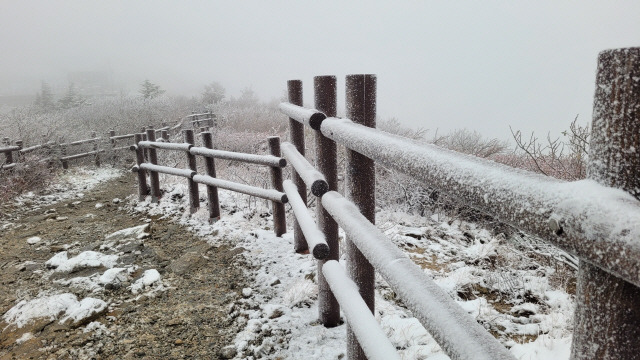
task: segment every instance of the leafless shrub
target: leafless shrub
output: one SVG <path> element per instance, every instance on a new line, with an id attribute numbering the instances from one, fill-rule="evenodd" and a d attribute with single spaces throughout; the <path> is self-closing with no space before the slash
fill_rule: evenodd
<path id="1" fill-rule="evenodd" d="M 13 169 L 9 170 L 0 170 L 0 203 L 5 203 L 9 200 L 23 193 L 30 191 L 34 191 L 42 189 L 47 186 L 53 177 L 55 171 L 55 167 L 47 166 L 47 163 L 43 163 L 40 159 L 32 156 L 21 159 Z"/>
<path id="2" fill-rule="evenodd" d="M 507 142 L 499 140 L 496 138 L 489 139 L 483 138 L 479 132 L 466 129 L 459 129 L 443 136 L 435 136 L 431 142 L 435 145 L 459 152 L 483 158 L 490 158 L 500 154 L 504 153 L 508 146 Z"/>
<path id="3" fill-rule="evenodd" d="M 550 176 L 570 181 L 584 179 L 586 175 L 586 165 L 588 157 L 589 135 L 589 125 L 581 125 L 577 123 L 578 116 L 575 117 L 568 130 L 562 132 L 563 138 L 559 137 L 553 138 L 549 133 L 545 140 L 541 140 L 532 133 L 528 139 L 523 139 L 521 131 L 511 131 L 516 144 L 516 151 L 511 155 L 498 158 L 497 161 L 516 167 L 538 172 Z"/>

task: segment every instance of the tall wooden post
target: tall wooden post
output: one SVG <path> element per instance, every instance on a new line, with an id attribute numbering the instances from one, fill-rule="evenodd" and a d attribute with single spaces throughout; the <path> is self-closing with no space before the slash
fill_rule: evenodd
<path id="1" fill-rule="evenodd" d="M 65 157 L 67 154 L 67 146 L 63 144 L 65 144 L 65 139 L 66 138 L 62 137 L 60 139 L 61 146 L 60 144 L 60 151 L 61 157 Z M 62 160 L 62 163 L 63 169 L 68 169 L 68 160 Z"/>
<path id="2" fill-rule="evenodd" d="M 346 197 L 356 205 L 360 211 L 371 223 L 375 224 L 375 164 L 373 160 L 352 150 L 346 150 Z M 356 123 L 369 127 L 376 127 L 376 88 L 377 84 L 375 75 L 347 75 L 346 80 L 346 117 Z M 375 272 L 373 267 L 351 240 L 347 235 L 346 244 L 347 274 L 357 285 L 361 296 L 371 311 L 374 312 L 375 287 Z M 347 324 L 347 359 L 366 360 L 366 356 L 359 344 L 349 324 Z"/>
<path id="3" fill-rule="evenodd" d="M 137 146 L 136 151 L 136 162 L 139 168 L 137 173 L 138 179 L 138 186 L 139 200 L 143 201 L 145 197 L 149 194 L 149 188 L 147 184 L 146 177 L 146 173 L 144 169 L 140 168 L 140 164 L 144 163 L 144 158 L 143 149 Z M 134 140 L 136 145 L 140 142 L 143 138 L 142 134 L 135 134 Z"/>
<path id="4" fill-rule="evenodd" d="M 275 234 L 279 237 L 286 233 L 286 214 L 284 204 L 279 202 L 273 201 L 272 204 L 273 211 L 274 229 Z M 276 190 L 283 192 L 283 183 L 282 170 L 278 167 L 271 167 L 271 173 L 272 187 Z M 281 157 L 280 142 L 280 138 L 277 136 L 268 137 L 268 143 L 271 155 L 278 157 Z"/>
<path id="5" fill-rule="evenodd" d="M 219 202 L 218 191 L 217 187 L 208 185 L 207 186 L 208 203 L 209 219 L 209 223 L 212 223 L 220 219 L 220 209 Z M 215 164 L 214 158 L 210 157 L 204 157 L 205 162 L 206 174 L 207 175 L 214 178 L 216 177 Z M 211 132 L 204 132 L 201 133 L 203 144 L 203 146 L 209 149 L 213 149 L 213 138 Z"/>
<path id="6" fill-rule="evenodd" d="M 190 208 L 190 213 L 195 213 L 200 206 L 199 197 L 199 191 L 198 184 L 193 181 L 192 179 L 188 179 L 189 200 Z M 190 153 L 186 152 L 187 159 L 187 163 L 190 170 L 197 172 L 197 168 L 196 157 Z M 194 145 L 195 143 L 194 133 L 193 130 L 183 130 L 184 138 L 185 143 L 188 143 Z"/>
<path id="7" fill-rule="evenodd" d="M 4 153 L 5 155 L 5 162 L 7 165 L 12 163 L 14 162 L 12 152 L 10 151 L 8 151 Z M 3 141 L 4 145 L 10 146 L 11 144 L 10 138 L 6 137 L 2 139 L 4 140 Z"/>
<path id="8" fill-rule="evenodd" d="M 304 125 L 293 119 L 289 118 L 290 141 L 303 157 L 305 154 Z M 288 92 L 288 101 L 294 105 L 303 106 L 303 97 L 302 80 L 291 80 L 287 82 Z M 294 229 L 294 251 L 300 253 L 308 251 L 308 245 L 296 218 L 294 217 L 293 227 Z M 304 204 L 307 205 L 307 188 L 305 183 L 296 171 L 292 168 L 292 174 L 294 183 L 298 189 L 298 192 Z"/>
<path id="9" fill-rule="evenodd" d="M 93 143 L 93 149 L 96 153 L 95 154 L 95 159 L 94 157 L 95 165 L 98 167 L 100 167 L 100 158 L 98 150 L 99 150 L 99 140 L 94 140 Z M 96 132 L 92 132 L 90 136 L 92 137 L 90 138 L 97 138 L 97 134 Z"/>
<path id="10" fill-rule="evenodd" d="M 340 307 L 323 274 L 322 267 L 327 260 L 339 260 L 338 227 L 336 223 L 328 212 L 323 207 L 320 201 L 317 201 L 317 219 L 319 229 L 323 232 L 330 251 L 329 256 L 324 260 L 318 260 L 318 282 L 319 292 L 318 296 L 319 316 L 320 321 L 327 327 L 333 327 L 338 325 L 340 320 Z M 337 147 L 335 142 L 323 136 L 320 131 L 315 131 L 316 157 L 318 170 L 325 176 L 330 190 L 337 190 Z M 327 117 L 335 117 L 337 113 L 337 84 L 335 76 L 315 76 L 314 81 L 314 96 L 316 109 L 326 114 Z"/>
<path id="11" fill-rule="evenodd" d="M 166 142 L 170 142 L 169 133 L 168 135 L 168 130 L 161 130 L 161 138 Z"/>
<path id="12" fill-rule="evenodd" d="M 159 181 L 159 174 L 154 171 L 149 171 L 149 175 L 150 179 L 152 202 L 155 203 L 159 202 L 161 195 Z M 147 149 L 148 160 L 150 164 L 156 165 L 158 164 L 157 155 L 157 150 L 152 148 Z M 155 142 L 155 129 L 146 129 L 146 135 L 147 141 Z"/>
<path id="13" fill-rule="evenodd" d="M 109 133 L 109 141 L 111 145 L 111 160 L 114 165 L 117 158 L 115 151 L 116 144 L 116 140 L 112 139 L 116 134 L 115 130 L 110 130 Z"/>
<path id="14" fill-rule="evenodd" d="M 640 115 L 640 48 L 605 50 L 599 54 L 588 169 L 588 178 L 604 185 L 623 189 L 640 200 Z M 633 285 L 583 261 L 579 261 L 573 341 L 571 359 L 636 359 L 640 356 L 640 288 Z"/>

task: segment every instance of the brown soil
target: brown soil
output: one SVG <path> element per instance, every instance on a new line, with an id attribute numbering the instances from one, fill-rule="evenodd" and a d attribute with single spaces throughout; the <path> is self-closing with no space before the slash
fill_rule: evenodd
<path id="1" fill-rule="evenodd" d="M 119 204 L 112 202 L 114 198 L 123 199 L 137 190 L 132 176 L 127 175 L 107 182 L 85 194 L 84 198 L 64 201 L 37 209 L 18 209 L 4 204 L 0 219 L 15 225 L 0 234 L 0 314 L 4 314 L 21 300 L 34 298 L 40 293 L 74 293 L 79 300 L 88 296 L 99 298 L 110 303 L 108 311 L 77 325 L 61 324 L 56 320 L 39 320 L 20 328 L 0 321 L 0 359 L 199 359 L 222 358 L 222 347 L 230 345 L 239 327 L 229 316 L 229 309 L 240 296 L 239 291 L 245 286 L 244 271 L 237 251 L 209 245 L 182 227 L 168 220 L 163 220 L 132 213 Z M 98 272 L 104 272 L 104 268 L 91 268 L 70 274 L 55 275 L 45 280 L 42 275 L 49 272 L 44 263 L 67 246 L 70 254 L 89 250 L 98 251 L 106 235 L 122 229 L 144 224 L 150 220 L 151 237 L 121 249 L 120 263 L 135 264 L 141 268 L 132 276 L 138 278 L 145 269 L 158 269 L 169 289 L 154 296 L 134 295 L 127 287 L 127 283 L 95 293 L 54 283 L 55 279 L 66 279 Z M 108 332 L 83 331 L 90 320 L 105 324 Z M 41 237 L 46 244 L 29 245 L 25 239 L 34 236 Z M 18 344 L 16 340 L 27 332 L 32 332 L 33 338 Z M 100 209 L 94 206 L 99 202 L 105 204 Z"/>

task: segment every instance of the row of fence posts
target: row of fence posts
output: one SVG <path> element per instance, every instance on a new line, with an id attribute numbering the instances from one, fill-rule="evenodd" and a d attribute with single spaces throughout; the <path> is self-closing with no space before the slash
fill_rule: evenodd
<path id="1" fill-rule="evenodd" d="M 141 202 L 147 195 L 151 195 L 151 202 L 158 203 L 161 196 L 161 192 L 158 172 L 143 169 L 141 165 L 147 160 L 150 165 L 158 165 L 158 158 L 157 151 L 154 147 L 146 148 L 137 145 L 142 141 L 156 142 L 155 131 L 152 129 L 146 129 L 146 133 L 135 134 L 135 145 L 137 169 L 139 198 Z M 275 236 L 282 236 L 286 231 L 286 214 L 284 203 L 272 200 L 272 206 Z M 218 187 L 206 184 L 207 190 L 209 222 L 214 222 L 220 218 L 220 210 L 218 192 Z M 199 185 L 191 176 L 188 180 L 188 189 L 190 213 L 194 213 L 200 208 Z M 283 193 L 283 176 L 281 167 L 270 166 L 272 188 Z M 205 174 L 210 177 L 216 178 L 215 159 L 210 156 L 204 156 Z M 271 155 L 280 158 L 280 137 L 274 136 L 267 139 Z M 212 132 L 203 131 L 200 135 L 204 148 L 214 150 Z M 196 156 L 185 150 L 188 169 L 197 174 L 198 170 Z M 195 145 L 195 135 L 193 130 L 187 129 L 182 131 L 185 144 Z M 149 185 L 147 185 L 147 171 L 149 178 Z"/>
<path id="2" fill-rule="evenodd" d="M 318 260 L 318 279 L 319 293 L 318 297 L 319 319 L 325 327 L 334 327 L 340 324 L 340 307 L 323 274 L 322 267 L 328 260 L 339 260 L 338 225 L 318 200 L 317 205 L 317 220 L 319 229 L 324 233 L 326 241 L 329 246 L 329 256 L 323 260 Z M 375 164 L 373 160 L 353 151 L 347 150 L 346 165 L 346 197 L 355 204 L 368 220 L 375 224 Z M 346 77 L 346 103 L 347 117 L 356 123 L 369 127 L 376 127 L 376 98 L 377 84 L 375 75 L 350 75 Z M 374 301 L 375 297 L 374 286 L 375 273 L 373 267 L 347 236 L 346 242 L 347 270 L 349 276 L 357 285 L 361 296 L 373 314 L 375 305 Z M 323 135 L 319 129 L 315 129 L 315 154 L 318 171 L 324 175 L 329 187 L 329 191 L 337 191 L 338 185 L 337 160 L 337 144 Z M 337 113 L 337 82 L 335 76 L 319 76 L 314 78 L 314 96 L 315 108 L 329 117 L 335 117 Z M 289 124 L 291 142 L 301 155 L 305 155 L 304 125 L 290 117 Z M 303 105 L 302 80 L 291 80 L 287 82 L 289 103 L 299 106 Z M 362 349 L 359 345 L 349 324 L 347 324 L 348 359 L 362 359 L 366 358 Z M 308 249 L 299 225 L 294 221 L 294 250 L 300 253 Z M 301 197 L 306 204 L 307 187 L 298 173 L 292 169 L 294 182 L 297 187 Z"/>
<path id="3" fill-rule="evenodd" d="M 604 50 L 598 59 L 588 177 L 605 186 L 623 189 L 640 200 L 640 113 L 640 48 Z M 592 265 L 581 258 L 577 279 L 575 321 L 571 353 L 571 359 L 635 359 L 640 357 L 640 288 L 602 268 Z M 346 197 L 358 207 L 362 214 L 374 224 L 375 192 L 374 160 L 347 149 L 346 178 Z M 322 268 L 325 261 L 338 260 L 337 225 L 318 201 L 318 225 L 324 233 L 331 252 L 327 259 L 318 261 L 319 292 L 318 301 L 320 321 L 327 327 L 336 326 L 339 320 L 339 306 L 323 276 Z M 356 123 L 375 128 L 376 78 L 371 75 L 351 75 L 346 77 L 346 117 Z M 346 242 L 347 272 L 358 287 L 358 291 L 373 313 L 374 307 L 374 269 L 347 237 Z M 337 190 L 336 164 L 336 144 L 315 128 L 316 158 L 319 171 L 324 174 L 331 190 Z M 332 76 L 314 77 L 315 108 L 330 117 L 336 117 L 336 78 Z M 304 139 L 300 132 L 303 125 L 290 118 L 291 140 L 300 153 L 304 155 Z M 347 323 L 348 359 L 366 359 Z M 292 79 L 288 84 L 289 103 L 302 106 L 302 82 Z M 295 246 L 297 251 L 304 249 L 303 239 L 296 225 Z M 306 190 L 299 176 L 293 175 L 302 197 Z"/>
<path id="4" fill-rule="evenodd" d="M 10 146 L 11 150 L 3 151 L 5 158 L 3 168 L 8 169 L 12 168 L 17 163 L 18 159 L 14 157 L 13 152 L 17 152 L 19 156 L 23 152 L 27 152 L 37 148 L 38 149 L 48 148 L 50 152 L 56 153 L 62 165 L 63 169 L 68 169 L 70 160 L 94 155 L 94 164 L 99 167 L 101 164 L 100 153 L 106 151 L 106 149 L 100 149 L 100 139 L 95 131 L 90 133 L 90 139 L 66 142 L 64 138 L 60 138 L 58 143 L 43 141 L 41 145 L 36 145 L 28 149 L 23 148 L 23 141 L 19 140 L 15 141 L 15 145 L 11 147 L 11 140 L 7 137 L 3 138 L 2 143 L 6 148 Z M 130 145 L 118 147 L 116 142 L 120 139 L 130 139 L 134 138 L 134 134 L 130 134 L 117 136 L 115 130 L 110 130 L 108 139 L 111 146 L 111 150 L 115 161 L 115 152 L 119 150 L 129 149 Z M 70 149 L 68 148 L 88 143 L 92 144 L 92 151 L 68 155 Z M 166 124 L 162 123 L 163 128 L 160 130 L 163 141 L 169 141 L 169 133 Z"/>

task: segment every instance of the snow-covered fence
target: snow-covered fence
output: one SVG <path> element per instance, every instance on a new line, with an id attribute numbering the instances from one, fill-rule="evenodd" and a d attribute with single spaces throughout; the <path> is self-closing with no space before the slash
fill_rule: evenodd
<path id="1" fill-rule="evenodd" d="M 280 110 L 293 121 L 308 125 L 316 130 L 319 170 L 327 176 L 322 163 L 335 162 L 335 152 L 323 150 L 322 144 L 331 141 L 344 145 L 354 162 L 347 161 L 347 196 L 356 206 L 333 191 L 322 195 L 322 204 L 344 229 L 354 248 L 348 244 L 347 267 L 365 302 L 371 281 L 365 279 L 374 273 L 352 258 L 362 255 L 386 280 L 450 356 L 455 359 L 510 358 L 509 353 L 473 320 L 447 295 L 375 228 L 366 213 L 372 202 L 357 203 L 358 194 L 375 193 L 356 181 L 359 176 L 373 181 L 373 172 L 365 174 L 358 166 L 368 159 L 400 171 L 459 198 L 467 204 L 547 241 L 576 256 L 581 260 L 578 278 L 576 320 L 572 349 L 572 359 L 612 359 L 635 358 L 640 351 L 640 309 L 637 305 L 640 299 L 640 168 L 640 56 L 640 48 L 603 51 L 599 57 L 588 181 L 566 182 L 411 140 L 368 127 L 364 118 L 375 118 L 375 77 L 365 75 L 347 76 L 347 119 L 335 119 L 335 102 L 321 97 L 335 95 L 335 77 L 315 77 L 316 110 L 303 108 L 291 103 L 281 104 Z M 325 321 L 331 302 L 323 303 L 323 285 L 319 284 L 320 321 L 331 327 L 333 323 Z M 356 344 L 349 341 L 349 358 L 362 358 Z M 289 81 L 289 90 L 293 86 L 301 86 L 300 82 Z M 329 181 L 330 191 L 335 189 Z"/>
<path id="2" fill-rule="evenodd" d="M 194 113 L 186 117 L 190 120 L 194 131 L 199 131 L 197 130 L 205 131 L 209 131 L 211 127 L 215 127 L 215 123 L 216 115 L 209 111 L 205 113 Z"/>
<path id="3" fill-rule="evenodd" d="M 158 202 L 161 196 L 158 173 L 184 177 L 188 180 L 189 188 L 189 201 L 191 212 L 195 212 L 200 206 L 198 184 L 203 184 L 207 186 L 209 221 L 213 222 L 219 219 L 220 213 L 218 198 L 218 188 L 234 191 L 272 201 L 273 207 L 274 231 L 278 237 L 286 232 L 286 216 L 284 205 L 288 200 L 287 195 L 283 192 L 281 167 L 286 166 L 286 160 L 280 157 L 280 146 L 279 137 L 269 137 L 268 141 L 271 151 L 271 155 L 260 155 L 232 152 L 213 149 L 212 135 L 209 131 L 200 133 L 204 147 L 195 146 L 194 130 L 183 130 L 184 143 L 170 143 L 162 141 L 156 141 L 154 129 L 148 129 L 145 134 L 147 140 L 143 140 L 143 134 L 135 134 L 135 144 L 129 148 L 135 151 L 137 165 L 131 170 L 138 173 L 139 200 L 143 200 L 150 193 L 152 202 Z M 271 167 L 272 189 L 267 189 L 233 182 L 216 178 L 215 165 L 214 159 L 223 159 L 267 166 Z M 189 169 L 180 169 L 158 165 L 157 150 L 181 151 L 185 154 Z M 206 175 L 198 175 L 196 156 L 204 157 Z M 144 150 L 148 150 L 148 162 L 145 161 Z M 149 177 L 149 185 L 147 185 L 147 173 Z"/>

